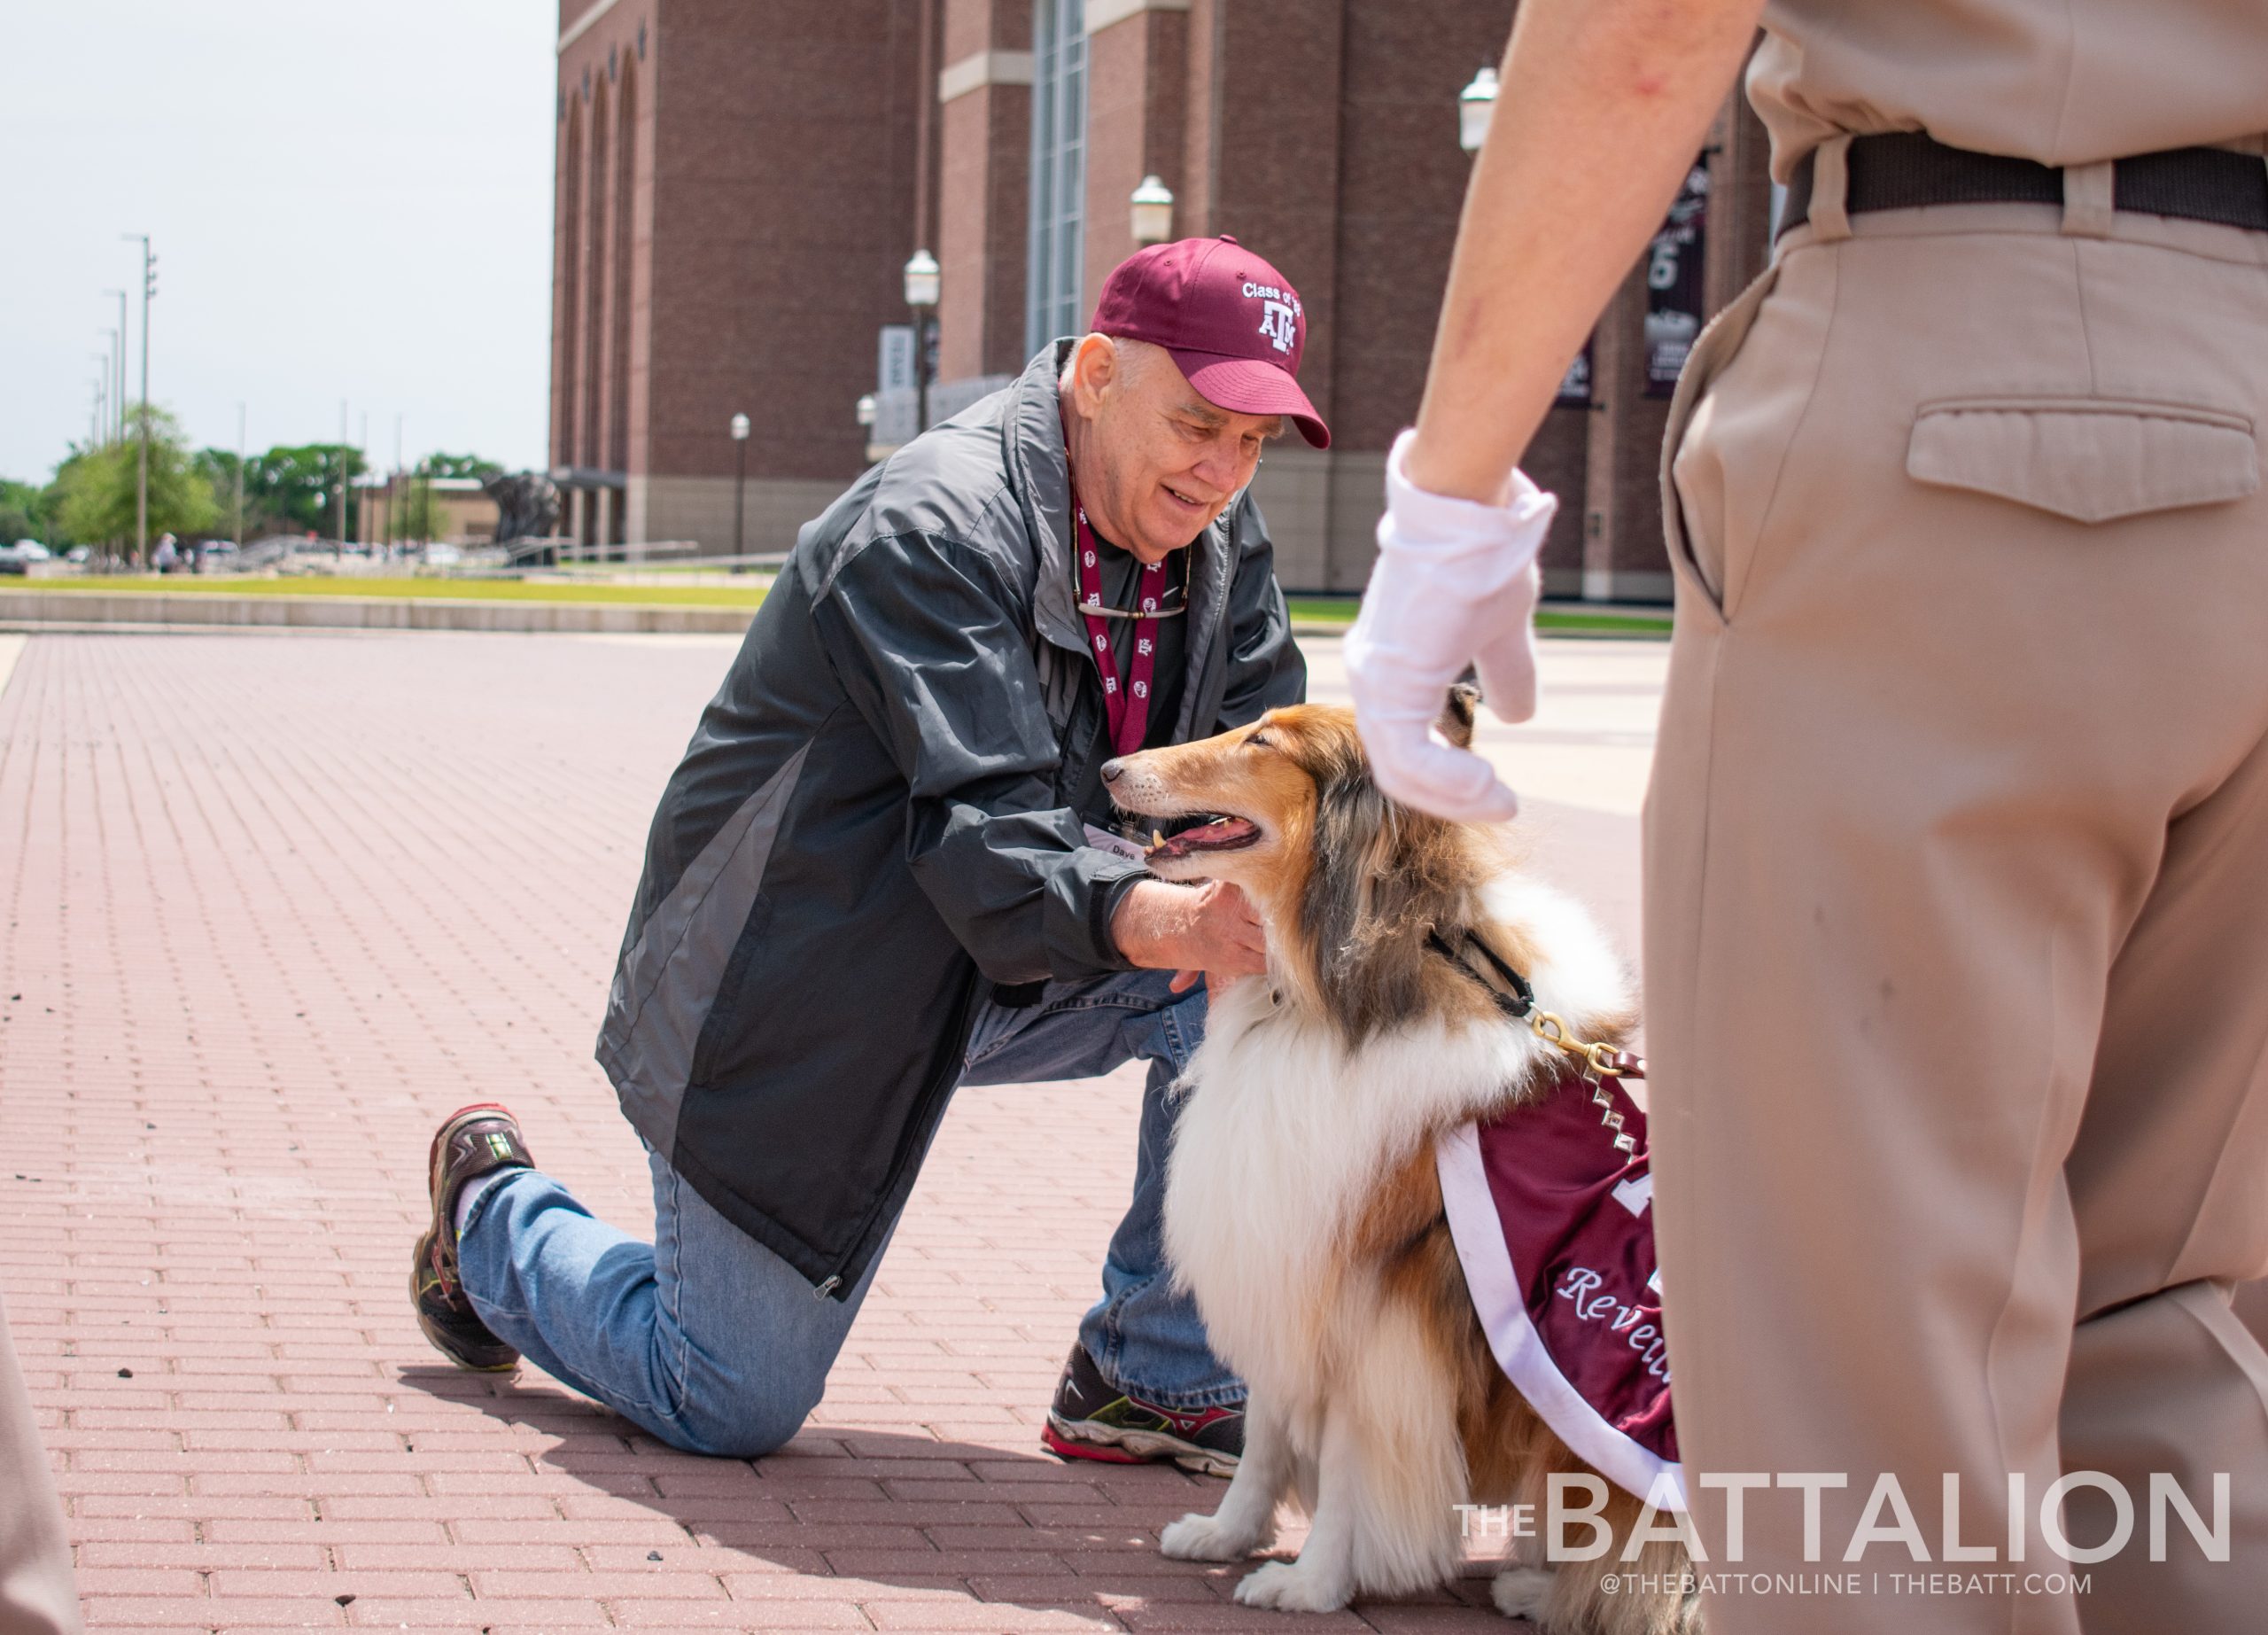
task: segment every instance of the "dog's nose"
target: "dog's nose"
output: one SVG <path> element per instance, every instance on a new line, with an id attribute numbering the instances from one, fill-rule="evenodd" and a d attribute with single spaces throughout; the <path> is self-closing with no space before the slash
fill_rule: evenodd
<path id="1" fill-rule="evenodd" d="M 1100 776 L 1106 784 L 1113 783 L 1121 776 L 1124 769 L 1123 760 L 1114 759 L 1104 764 L 1100 770 Z"/>

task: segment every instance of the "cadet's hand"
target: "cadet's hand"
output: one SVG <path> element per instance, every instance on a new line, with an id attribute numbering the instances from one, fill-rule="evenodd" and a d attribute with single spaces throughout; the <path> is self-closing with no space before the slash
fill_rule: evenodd
<path id="1" fill-rule="evenodd" d="M 1446 818 L 1495 822 L 1517 814 L 1518 800 L 1480 755 L 1441 743 L 1430 735 L 1449 689 L 1470 663 L 1478 670 L 1486 702 L 1501 719 L 1523 721 L 1534 712 L 1536 683 L 1531 620 L 1539 589 L 1536 558 L 1557 502 L 1515 471 L 1506 503 L 1485 505 L 1418 490 L 1406 477 L 1405 462 L 1414 433 L 1405 431 L 1395 443 L 1387 465 L 1388 510 L 1378 526 L 1379 554 L 1344 652 L 1358 726 L 1379 787 L 1396 798 Z"/>
<path id="2" fill-rule="evenodd" d="M 1239 888 L 1221 881 L 1189 885 L 1160 880 L 1142 880 L 1124 895 L 1113 915 L 1112 934 L 1121 954 L 1137 967 L 1176 970 L 1170 991 L 1185 992 L 1202 976 L 1216 992 L 1238 977 L 1266 970 L 1265 931 Z"/>

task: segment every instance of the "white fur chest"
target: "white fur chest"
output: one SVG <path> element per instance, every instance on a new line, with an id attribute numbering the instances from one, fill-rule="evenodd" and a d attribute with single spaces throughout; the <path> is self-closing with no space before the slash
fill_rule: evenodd
<path id="1" fill-rule="evenodd" d="M 1536 1047 L 1525 1032 L 1507 1026 L 1421 1024 L 1348 1051 L 1336 1032 L 1275 1008 L 1264 980 L 1242 982 L 1214 1007 L 1206 1042 L 1191 1064 L 1170 1164 L 1165 1211 L 1167 1246 L 1177 1276 L 1196 1296 L 1214 1347 L 1254 1385 L 1283 1387 L 1312 1375 L 1317 1291 L 1347 1229 L 1374 1194 L 1384 1172 L 1442 1128 L 1496 1097 L 1522 1074 Z"/>

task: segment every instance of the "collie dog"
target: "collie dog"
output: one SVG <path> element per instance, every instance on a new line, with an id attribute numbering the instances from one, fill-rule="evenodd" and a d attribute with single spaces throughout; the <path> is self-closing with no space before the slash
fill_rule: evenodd
<path id="1" fill-rule="evenodd" d="M 1169 1556 L 1226 1562 L 1271 1545 L 1279 1501 L 1295 1501 L 1313 1520 L 1297 1561 L 1264 1564 L 1239 1583 L 1238 1601 L 1289 1611 L 1336 1610 L 1356 1595 L 1402 1596 L 1443 1585 L 1460 1569 L 1464 1506 L 1528 1506 L 1542 1518 L 1552 1477 L 1591 1473 L 1506 1378 L 1477 1317 L 1447 1217 L 1434 1150 L 1441 1136 L 1560 1083 L 1566 1055 L 1506 1012 L 1492 968 L 1525 973 L 1542 1005 L 1582 1039 L 1619 1047 L 1635 1023 L 1627 972 L 1596 926 L 1573 900 L 1520 872 L 1498 832 L 1441 821 L 1397 805 L 1377 790 L 1348 711 L 1302 705 L 1213 739 L 1129 755 L 1105 769 L 1113 801 L 1145 819 L 1192 821 L 1146 854 L 1159 876 L 1235 882 L 1268 927 L 1270 969 L 1215 993 L 1205 1041 L 1190 1065 L 1169 1172 L 1165 1236 L 1177 1279 L 1194 1294 L 1215 1348 L 1249 1384 L 1244 1455 L 1217 1513 L 1184 1517 L 1161 1533 Z M 1494 1587 L 1497 1606 L 1554 1635 L 1688 1635 L 1699 1628 L 1681 1536 L 1629 1493 L 1594 1477 L 1587 1487 L 1613 1546 L 1599 1558 L 1542 1568 L 1542 1539 L 1522 1543 Z M 1453 742 L 1469 744 L 1476 692 L 1457 689 L 1438 728 Z M 1468 963 L 1446 951 L 1478 943 L 1482 957 Z"/>

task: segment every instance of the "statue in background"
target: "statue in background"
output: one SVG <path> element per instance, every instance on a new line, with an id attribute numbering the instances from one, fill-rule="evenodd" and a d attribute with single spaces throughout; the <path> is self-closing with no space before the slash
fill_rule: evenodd
<path id="1" fill-rule="evenodd" d="M 523 539 L 551 538 L 562 510 L 558 490 L 548 477 L 538 471 L 501 474 L 484 479 L 483 488 L 498 504 L 499 515 L 495 540 L 500 544 Z"/>

